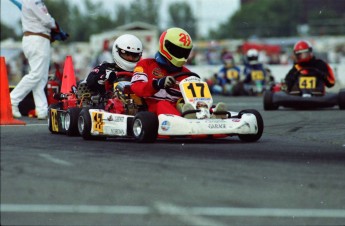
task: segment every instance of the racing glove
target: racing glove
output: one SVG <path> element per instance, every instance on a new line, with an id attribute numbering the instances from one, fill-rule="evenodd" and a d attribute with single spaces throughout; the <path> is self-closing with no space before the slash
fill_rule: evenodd
<path id="1" fill-rule="evenodd" d="M 156 90 L 168 88 L 174 85 L 176 82 L 175 78 L 172 76 L 167 76 L 162 78 L 161 78 L 157 80 L 153 80 L 153 86 Z"/>
<path id="2" fill-rule="evenodd" d="M 107 70 L 106 69 L 106 74 L 105 78 L 108 82 L 113 83 L 117 78 L 116 73 L 115 71 Z"/>

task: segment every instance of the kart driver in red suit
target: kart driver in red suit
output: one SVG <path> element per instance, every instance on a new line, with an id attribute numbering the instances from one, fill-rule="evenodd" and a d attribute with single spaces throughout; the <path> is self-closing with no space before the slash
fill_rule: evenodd
<path id="1" fill-rule="evenodd" d="M 184 65 L 186 63 L 192 48 L 192 40 L 189 34 L 184 30 L 180 28 L 170 28 L 162 33 L 159 40 L 159 49 L 154 58 L 143 59 L 139 61 L 134 69 L 134 73 L 131 82 L 132 83 L 131 88 L 136 95 L 145 99 L 149 111 L 155 113 L 156 115 L 165 114 L 181 115 L 181 113 L 176 107 L 177 102 L 181 97 L 181 93 L 173 75 L 182 72 L 190 72 Z M 178 78 L 179 81 L 186 77 L 184 76 Z M 165 89 L 169 88 L 168 91 Z"/>

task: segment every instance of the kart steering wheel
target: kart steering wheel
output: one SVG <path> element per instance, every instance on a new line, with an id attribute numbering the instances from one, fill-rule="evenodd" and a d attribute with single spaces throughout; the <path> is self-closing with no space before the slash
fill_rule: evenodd
<path id="1" fill-rule="evenodd" d="M 312 76 L 310 75 L 316 76 L 321 79 L 324 80 L 326 76 L 324 72 L 316 68 L 310 67 L 304 67 L 306 68 L 302 68 L 298 70 L 297 70 L 295 74 L 298 75 L 304 75 L 309 76 L 307 75 Z M 308 72 L 309 73 L 305 74 L 300 73 L 304 70 L 307 70 Z"/>
<path id="2" fill-rule="evenodd" d="M 180 77 L 187 76 L 185 77 L 189 77 L 194 76 L 199 78 L 201 77 L 197 74 L 193 72 L 180 72 L 172 76 L 176 79 Z M 164 89 L 166 90 L 166 92 L 171 95 L 174 96 L 182 97 L 182 96 L 181 92 L 175 90 L 169 87 Z"/>
<path id="3" fill-rule="evenodd" d="M 116 72 L 116 76 L 118 77 L 118 81 L 130 81 L 133 75 L 133 72 L 123 71 L 118 71 L 120 72 Z"/>

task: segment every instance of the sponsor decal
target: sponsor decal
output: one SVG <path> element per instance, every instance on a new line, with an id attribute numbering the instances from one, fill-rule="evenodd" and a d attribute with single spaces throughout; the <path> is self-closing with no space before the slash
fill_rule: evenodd
<path id="1" fill-rule="evenodd" d="M 138 66 L 134 68 L 134 72 L 144 72 L 143 67 L 139 66 Z"/>
<path id="2" fill-rule="evenodd" d="M 208 128 L 213 129 L 225 129 L 226 127 L 226 125 L 225 124 L 217 123 L 212 123 L 214 124 L 210 124 L 209 123 Z"/>
<path id="3" fill-rule="evenodd" d="M 124 122 L 125 117 L 119 116 L 115 117 L 114 118 L 114 122 Z"/>
<path id="4" fill-rule="evenodd" d="M 164 75 L 161 69 L 157 67 L 158 68 L 154 68 L 152 72 L 153 75 L 159 77 L 163 77 Z"/>
<path id="5" fill-rule="evenodd" d="M 242 120 L 238 119 L 232 119 L 233 122 L 240 122 Z"/>
<path id="6" fill-rule="evenodd" d="M 200 78 L 195 77 L 191 76 L 192 77 L 188 77 L 183 80 L 186 82 L 200 82 Z"/>
<path id="7" fill-rule="evenodd" d="M 115 135 L 126 135 L 124 130 L 122 129 L 111 129 L 111 133 Z"/>
<path id="8" fill-rule="evenodd" d="M 171 126 L 169 121 L 163 121 L 161 125 L 161 129 L 164 131 L 168 131 L 170 129 L 170 125 Z"/>

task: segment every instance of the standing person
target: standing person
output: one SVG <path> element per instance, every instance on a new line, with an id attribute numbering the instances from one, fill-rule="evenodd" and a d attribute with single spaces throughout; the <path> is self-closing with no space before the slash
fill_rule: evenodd
<path id="1" fill-rule="evenodd" d="M 135 36 L 130 34 L 125 34 L 120 36 L 114 41 L 112 49 L 112 59 L 115 63 L 105 61 L 99 65 L 94 68 L 89 74 L 85 80 L 88 88 L 92 91 L 98 94 L 105 94 L 108 88 L 107 84 L 111 85 L 118 80 L 116 73 L 118 72 L 125 71 L 132 72 L 136 64 L 140 59 L 142 55 L 143 50 L 143 46 L 141 41 Z"/>
<path id="2" fill-rule="evenodd" d="M 335 77 L 332 69 L 327 63 L 320 59 L 318 59 L 314 56 L 311 44 L 308 42 L 303 40 L 296 43 L 293 50 L 294 52 L 295 62 L 293 66 L 288 73 L 285 78 L 285 82 L 287 87 L 287 92 L 291 92 L 293 88 L 298 82 L 298 77 L 297 75 L 299 71 L 303 74 L 309 74 L 308 70 L 316 69 L 318 73 L 318 80 L 322 80 L 322 86 L 321 88 L 323 93 L 325 90 L 325 86 L 329 87 L 333 87 L 335 83 Z"/>
<path id="3" fill-rule="evenodd" d="M 132 82 L 131 89 L 138 96 L 144 98 L 148 107 L 148 111 L 155 113 L 156 115 L 165 114 L 181 115 L 181 113 L 189 110 L 193 110 L 193 106 L 190 104 L 185 104 L 180 112 L 176 105 L 181 96 L 181 93 L 173 75 L 180 72 L 189 72 L 189 70 L 184 66 L 186 63 L 193 46 L 191 37 L 186 31 L 180 28 L 175 27 L 167 30 L 162 33 L 159 40 L 159 49 L 154 58 L 150 58 L 144 59 L 138 62 L 134 70 L 134 74 L 131 81 Z M 216 109 L 222 110 L 226 108 L 224 104 L 218 104 Z M 195 118 L 195 112 L 190 118 Z M 181 76 L 179 80 L 184 79 Z M 165 90 L 169 88 L 170 91 Z"/>
<path id="4" fill-rule="evenodd" d="M 30 68 L 29 74 L 25 75 L 22 79 L 10 94 L 12 106 L 12 113 L 15 118 L 19 118 L 22 116 L 19 110 L 18 105 L 27 95 L 31 91 L 33 92 L 33 96 L 36 108 L 36 114 L 38 119 L 47 119 L 47 110 L 48 104 L 44 89 L 47 83 L 50 63 L 50 56 L 51 52 L 50 45 L 50 39 L 51 29 L 57 28 L 54 18 L 49 14 L 43 0 L 22 0 L 22 12 L 21 17 L 23 33 L 22 45 L 23 51 L 28 61 Z"/>

